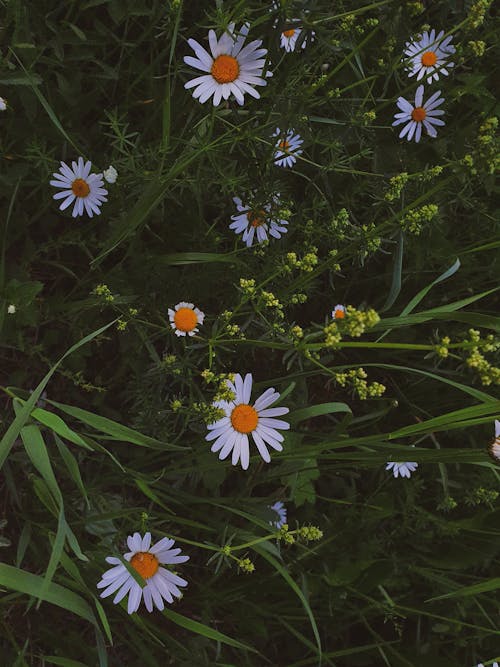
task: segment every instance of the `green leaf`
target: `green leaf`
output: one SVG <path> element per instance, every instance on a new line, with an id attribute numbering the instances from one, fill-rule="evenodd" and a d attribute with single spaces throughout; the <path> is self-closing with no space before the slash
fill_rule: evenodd
<path id="1" fill-rule="evenodd" d="M 52 401 L 48 402 L 67 414 L 88 425 L 100 432 L 111 436 L 117 440 L 146 447 L 153 449 L 167 450 L 182 450 L 186 448 L 180 446 L 164 443 L 118 423 L 110 419 L 95 414 L 84 409 Z"/>
<path id="2" fill-rule="evenodd" d="M 251 548 L 258 553 L 269 562 L 282 577 L 298 597 L 300 600 L 305 610 L 311 624 L 317 647 L 319 658 L 322 654 L 321 642 L 316 622 L 308 601 L 307 600 L 301 590 L 292 578 L 286 569 L 282 566 L 280 562 L 271 555 L 258 544 L 254 544 Z"/>
<path id="3" fill-rule="evenodd" d="M 1 469 L 15 441 L 30 415 L 42 393 L 50 379 L 64 359 L 72 353 L 101 334 L 116 322 L 115 320 L 86 336 L 68 350 L 50 370 L 38 385 L 17 415 L 0 441 L 0 469 Z"/>
<path id="4" fill-rule="evenodd" d="M 56 414 L 40 408 L 35 408 L 30 415 L 33 417 L 56 433 L 67 440 L 88 450 L 92 451 L 92 449 L 78 434 L 68 427 L 64 421 Z"/>
<path id="5" fill-rule="evenodd" d="M 18 568 L 0 562 L 0 585 L 8 589 L 22 593 L 34 598 L 39 598 L 50 603 L 58 606 L 82 618 L 97 627 L 97 621 L 91 608 L 87 602 L 80 596 L 64 587 L 51 581 L 44 591 L 44 579 L 39 576 Z"/>
<path id="6" fill-rule="evenodd" d="M 398 237 L 398 243 L 394 260 L 394 264 L 391 287 L 385 303 L 380 310 L 380 313 L 390 309 L 396 300 L 401 290 L 401 279 L 403 258 L 404 240 L 404 235 L 402 231 L 400 231 Z"/>
<path id="7" fill-rule="evenodd" d="M 449 598 L 466 597 L 500 589 L 500 578 L 494 578 L 483 582 L 465 587 L 463 587 L 450 593 L 428 599 L 426 602 L 431 602 Z"/>
<path id="8" fill-rule="evenodd" d="M 167 618 L 179 626 L 206 638 L 232 646 L 241 650 L 250 651 L 254 653 L 259 653 L 254 649 L 206 625 L 177 613 L 169 609 L 165 608 L 162 613 Z"/>
<path id="9" fill-rule="evenodd" d="M 283 417 L 294 423 L 298 423 L 307 419 L 334 413 L 339 413 L 339 412 L 352 414 L 350 407 L 346 404 L 341 402 L 333 402 L 329 403 L 323 403 L 310 406 L 297 410 L 286 415 Z"/>

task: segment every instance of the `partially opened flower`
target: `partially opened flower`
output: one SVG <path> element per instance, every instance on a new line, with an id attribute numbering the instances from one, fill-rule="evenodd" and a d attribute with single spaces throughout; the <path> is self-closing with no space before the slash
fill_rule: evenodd
<path id="1" fill-rule="evenodd" d="M 199 325 L 203 324 L 205 314 L 191 303 L 185 302 L 180 302 L 172 309 L 168 308 L 168 313 L 171 326 L 174 329 L 177 336 L 192 336 L 199 331 L 198 326 Z"/>
<path id="2" fill-rule="evenodd" d="M 53 174 L 54 180 L 49 181 L 51 185 L 62 190 L 52 197 L 57 200 L 64 199 L 59 208 L 62 212 L 74 202 L 72 217 L 82 216 L 85 211 L 90 218 L 101 213 L 100 207 L 107 199 L 108 191 L 102 187 L 104 183 L 101 173 L 95 174 L 90 173 L 92 166 L 90 161 L 84 162 L 83 158 L 79 157 L 77 162 L 73 161 L 70 168 L 63 160 L 58 172 Z"/>
<path id="3" fill-rule="evenodd" d="M 304 32 L 302 28 L 296 25 L 297 21 L 295 20 L 291 22 L 291 26 L 282 32 L 280 38 L 280 47 L 284 49 L 287 53 L 294 52 L 298 41 L 299 43 L 301 38 L 301 48 L 305 50 L 307 43 L 308 36 L 307 34 L 300 38 L 301 34 Z M 311 41 L 314 39 L 315 33 L 311 32 L 309 36 Z"/>
<path id="4" fill-rule="evenodd" d="M 489 448 L 489 452 L 493 459 L 500 463 L 500 421 L 495 419 L 495 437 Z"/>
<path id="5" fill-rule="evenodd" d="M 392 470 L 394 477 L 396 478 L 399 476 L 403 477 L 410 478 L 411 474 L 415 471 L 419 464 L 415 462 L 389 462 L 386 466 L 386 470 Z"/>
<path id="6" fill-rule="evenodd" d="M 111 165 L 108 168 L 103 171 L 103 174 L 104 178 L 108 183 L 113 184 L 117 181 L 118 173 L 116 169 Z"/>
<path id="7" fill-rule="evenodd" d="M 275 194 L 272 198 L 271 202 L 258 206 L 251 206 L 244 204 L 239 197 L 233 197 L 238 213 L 230 217 L 234 221 L 228 226 L 237 234 L 242 234 L 242 241 L 245 242 L 247 247 L 250 247 L 256 238 L 257 243 L 262 243 L 268 240 L 269 235 L 277 239 L 287 232 L 288 221 L 279 217 L 279 207 L 280 205 L 279 194 Z"/>
<path id="8" fill-rule="evenodd" d="M 144 588 L 138 583 L 118 557 L 107 557 L 106 561 L 113 567 L 106 571 L 96 587 L 104 589 L 99 597 L 104 598 L 116 593 L 113 602 L 117 605 L 128 593 L 128 613 L 131 614 L 137 611 L 143 598 L 146 608 L 151 613 L 155 605 L 160 611 L 164 609 L 164 600 L 171 604 L 174 597 L 181 598 L 182 594 L 178 587 L 186 587 L 188 582 L 161 565 L 174 565 L 186 562 L 190 557 L 181 555 L 181 548 L 171 549 L 174 544 L 174 539 L 163 538 L 155 544 L 151 546 L 151 535 L 148 531 L 143 537 L 137 532 L 127 538 L 127 543 L 130 551 L 124 554 L 124 558 L 130 565 L 145 581 Z"/>
<path id="9" fill-rule="evenodd" d="M 404 52 L 409 60 L 409 69 L 408 76 L 412 76 L 417 75 L 417 81 L 420 81 L 423 77 L 427 77 L 427 83 L 431 84 L 433 80 L 437 81 L 440 74 L 447 76 L 449 71 L 455 64 L 448 61 L 449 57 L 455 53 L 455 49 L 451 42 L 453 36 L 449 36 L 443 39 L 444 31 L 441 31 L 436 37 L 436 32 L 433 28 L 430 32 L 426 31 L 416 39 L 413 39 L 406 43 Z"/>
<path id="10" fill-rule="evenodd" d="M 274 162 L 276 166 L 285 167 L 292 167 L 296 160 L 296 156 L 302 154 L 303 150 L 299 147 L 304 143 L 299 134 L 294 134 L 294 130 L 289 130 L 284 132 L 279 128 L 277 128 L 272 137 L 278 137 L 274 151 Z"/>
<path id="11" fill-rule="evenodd" d="M 395 121 L 391 124 L 395 126 L 405 122 L 406 124 L 400 133 L 399 138 L 407 137 L 408 142 L 414 138 L 416 142 L 420 141 L 423 126 L 429 136 L 434 137 L 438 136 L 434 125 L 441 126 L 445 126 L 445 122 L 436 117 L 445 114 L 445 112 L 436 108 L 445 100 L 439 97 L 442 91 L 435 92 L 424 104 L 423 100 L 424 86 L 420 85 L 417 89 L 415 97 L 415 104 L 413 105 L 404 98 L 400 96 L 397 101 L 397 105 L 402 112 L 395 114 Z"/>
<path id="12" fill-rule="evenodd" d="M 283 525 L 287 523 L 287 511 L 282 501 L 278 501 L 271 506 L 270 505 L 270 509 L 274 511 L 276 515 L 276 519 L 274 521 L 270 521 L 269 524 L 279 530 Z"/>
<path id="13" fill-rule="evenodd" d="M 333 310 L 331 315 L 333 319 L 341 319 L 345 318 L 346 314 L 346 310 L 345 306 L 341 304 L 337 304 Z"/>
<path id="14" fill-rule="evenodd" d="M 211 452 L 219 452 L 219 459 L 224 459 L 232 453 L 232 464 L 236 466 L 240 460 L 242 468 L 246 470 L 249 465 L 250 452 L 249 447 L 249 436 L 250 434 L 263 460 L 268 464 L 271 459 L 268 446 L 278 451 L 283 451 L 282 443 L 284 439 L 279 431 L 290 429 L 289 423 L 275 418 L 289 413 L 288 407 L 269 407 L 279 399 L 280 394 L 272 388 L 267 389 L 255 402 L 253 407 L 250 403 L 252 384 L 252 374 L 246 374 L 244 380 L 240 374 L 236 374 L 233 382 L 226 380 L 227 387 L 234 393 L 234 399 L 230 401 L 219 401 L 213 404 L 225 412 L 225 416 L 212 424 L 208 425 L 209 432 L 205 439 L 209 441 L 215 440 L 211 448 Z"/>
<path id="15" fill-rule="evenodd" d="M 263 86 L 268 85 L 264 77 L 272 76 L 271 71 L 264 72 L 267 49 L 261 48 L 262 40 L 255 40 L 244 46 L 249 28 L 248 24 L 243 25 L 238 34 L 234 32 L 235 24 L 231 23 L 218 41 L 214 31 L 210 30 L 208 36 L 211 54 L 194 39 L 189 39 L 188 43 L 195 52 L 196 57 L 184 56 L 184 62 L 194 68 L 206 73 L 189 81 L 185 85 L 186 89 L 194 88 L 193 97 L 204 103 L 213 96 L 213 106 L 218 106 L 222 99 L 227 100 L 232 93 L 239 105 L 243 105 L 245 92 L 257 99 L 261 96 L 254 86 Z"/>

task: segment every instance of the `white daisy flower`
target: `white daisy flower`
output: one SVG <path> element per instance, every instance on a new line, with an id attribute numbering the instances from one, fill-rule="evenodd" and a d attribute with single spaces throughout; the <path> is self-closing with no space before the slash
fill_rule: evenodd
<path id="1" fill-rule="evenodd" d="M 392 470 L 395 478 L 399 476 L 403 477 L 410 478 L 411 474 L 415 471 L 419 464 L 415 462 L 389 462 L 386 466 L 386 470 Z"/>
<path id="2" fill-rule="evenodd" d="M 345 306 L 341 304 L 337 304 L 333 310 L 331 316 L 334 319 L 341 319 L 345 318 L 346 314 L 346 310 Z"/>
<path id="3" fill-rule="evenodd" d="M 189 39 L 188 43 L 195 52 L 196 57 L 184 56 L 184 62 L 199 70 L 207 73 L 188 81 L 185 85 L 186 89 L 195 88 L 192 96 L 203 104 L 213 95 L 213 106 L 218 106 L 222 99 L 227 100 L 232 93 L 239 104 L 243 105 L 245 92 L 259 100 L 260 95 L 254 86 L 266 86 L 267 82 L 263 76 L 272 76 L 271 71 L 263 74 L 267 49 L 261 48 L 262 40 L 255 40 L 244 46 L 249 28 L 248 24 L 243 25 L 238 34 L 234 33 L 235 24 L 231 23 L 218 41 L 214 31 L 210 30 L 208 36 L 211 55 L 195 39 Z"/>
<path id="4" fill-rule="evenodd" d="M 444 98 L 439 98 L 441 91 L 436 92 L 423 104 L 424 85 L 420 85 L 417 89 L 415 96 L 415 105 L 413 105 L 404 98 L 400 96 L 397 101 L 397 105 L 402 112 L 394 115 L 396 120 L 392 123 L 393 127 L 402 123 L 407 123 L 400 133 L 399 138 L 407 137 L 408 142 L 414 138 L 416 142 L 420 141 L 423 126 L 430 137 L 437 137 L 437 132 L 434 125 L 441 126 L 445 126 L 445 122 L 436 117 L 445 114 L 445 112 L 436 108 L 444 101 Z"/>
<path id="5" fill-rule="evenodd" d="M 231 401 L 219 401 L 213 404 L 225 411 L 225 417 L 212 424 L 208 425 L 209 432 L 206 437 L 207 441 L 215 440 L 211 448 L 211 452 L 219 452 L 219 459 L 224 460 L 232 451 L 232 464 L 237 465 L 240 460 L 242 468 L 246 470 L 249 465 L 249 439 L 247 435 L 251 434 L 254 442 L 261 456 L 267 464 L 271 459 L 267 446 L 278 451 L 283 451 L 282 443 L 284 439 L 279 430 L 289 430 L 289 423 L 275 418 L 289 413 L 288 407 L 269 407 L 279 399 L 280 395 L 274 388 L 267 389 L 255 402 L 253 406 L 249 405 L 252 387 L 252 375 L 247 373 L 243 381 L 241 374 L 236 374 L 233 382 L 226 380 L 227 385 L 236 397 Z"/>
<path id="6" fill-rule="evenodd" d="M 489 448 L 489 452 L 493 459 L 500 463 L 500 421 L 495 419 L 495 437 L 491 444 Z"/>
<path id="7" fill-rule="evenodd" d="M 72 217 L 82 216 L 85 211 L 90 218 L 95 214 L 99 215 L 102 203 L 107 201 L 107 190 L 103 188 L 102 174 L 89 174 L 92 166 L 90 161 L 84 162 L 83 158 L 79 157 L 78 162 L 72 161 L 72 168 L 62 161 L 58 172 L 53 174 L 54 180 L 50 181 L 51 185 L 62 190 L 53 196 L 54 199 L 64 199 L 59 208 L 62 212 L 74 202 Z"/>
<path id="8" fill-rule="evenodd" d="M 7 103 L 5 99 L 2 97 L 0 97 L 0 111 L 5 111 L 7 107 Z"/>
<path id="9" fill-rule="evenodd" d="M 276 128 L 273 137 L 279 137 L 279 138 L 275 145 L 274 156 L 274 161 L 276 166 L 285 167 L 292 167 L 296 160 L 296 156 L 302 154 L 303 150 L 299 147 L 304 143 L 299 134 L 294 134 L 294 130 L 290 130 L 283 132 L 280 128 Z"/>
<path id="10" fill-rule="evenodd" d="M 277 529 L 281 529 L 283 525 L 287 523 L 287 511 L 282 501 L 278 501 L 268 508 L 272 510 L 276 513 L 277 517 L 275 521 L 270 521 L 269 524 Z"/>
<path id="11" fill-rule="evenodd" d="M 13 304 L 9 304 L 7 308 L 7 313 L 10 314 L 15 314 L 16 312 L 16 306 Z"/>
<path id="12" fill-rule="evenodd" d="M 498 662 L 495 661 L 492 665 L 491 667 L 499 667 Z M 476 666 L 479 667 L 485 667 L 483 663 L 480 663 Z"/>
<path id="13" fill-rule="evenodd" d="M 415 39 L 415 38 L 406 43 L 404 52 L 409 60 L 408 65 L 409 69 L 408 76 L 411 77 L 417 74 L 417 81 L 420 81 L 423 77 L 427 77 L 427 83 L 430 84 L 439 79 L 439 74 L 448 75 L 448 68 L 450 69 L 454 66 L 454 62 L 448 62 L 448 58 L 455 53 L 455 47 L 451 44 L 452 36 L 449 36 L 443 39 L 444 31 L 442 31 L 436 36 L 436 32 L 433 28 L 430 33 L 426 31 Z"/>
<path id="14" fill-rule="evenodd" d="M 300 36 L 303 31 L 303 28 L 294 26 L 297 20 L 293 20 L 290 27 L 282 32 L 280 38 L 280 47 L 284 49 L 288 53 L 295 51 L 296 46 Z M 306 35 L 302 41 L 301 48 L 304 49 L 306 48 L 308 36 Z M 314 39 L 315 33 L 311 31 L 309 38 L 312 42 Z"/>
<path id="15" fill-rule="evenodd" d="M 199 325 L 203 324 L 205 314 L 191 303 L 185 302 L 180 302 L 172 309 L 168 308 L 168 313 L 171 326 L 174 329 L 177 336 L 192 336 L 199 331 L 198 326 Z"/>
<path id="16" fill-rule="evenodd" d="M 234 221 L 228 226 L 237 234 L 242 234 L 242 240 L 249 248 L 253 243 L 256 236 L 257 244 L 268 240 L 268 235 L 278 239 L 288 231 L 286 226 L 289 224 L 287 220 L 274 218 L 273 211 L 279 209 L 280 202 L 278 193 L 272 197 L 272 201 L 259 207 L 252 207 L 242 203 L 242 200 L 238 197 L 233 197 L 238 213 L 230 217 Z"/>
<path id="17" fill-rule="evenodd" d="M 161 612 L 164 608 L 164 599 L 169 603 L 173 603 L 173 597 L 183 597 L 179 587 L 187 586 L 188 582 L 160 565 L 174 565 L 188 561 L 190 557 L 181 555 L 181 548 L 172 549 L 174 539 L 163 538 L 151 547 L 151 535 L 148 531 L 143 537 L 137 532 L 127 538 L 128 547 L 130 551 L 124 554 L 124 558 L 129 562 L 131 566 L 147 582 L 142 589 L 118 557 L 107 557 L 105 561 L 114 566 L 103 574 L 97 586 L 104 589 L 99 597 L 105 598 L 117 592 L 113 602 L 117 605 L 128 593 L 128 613 L 131 614 L 137 611 L 143 598 L 147 611 L 152 612 L 155 605 Z"/>
<path id="18" fill-rule="evenodd" d="M 103 174 L 104 178 L 108 183 L 113 184 L 116 182 L 118 174 L 117 170 L 111 165 L 108 168 L 103 171 Z"/>

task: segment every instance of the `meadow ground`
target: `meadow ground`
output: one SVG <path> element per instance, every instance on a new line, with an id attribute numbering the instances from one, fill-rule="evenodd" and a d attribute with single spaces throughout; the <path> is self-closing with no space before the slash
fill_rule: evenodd
<path id="1" fill-rule="evenodd" d="M 498 9 L 489 1 L 247 0 L 0 0 L 0 228 L 0 373 L 2 438 L 0 442 L 0 664 L 4 667 L 269 667 L 475 667 L 500 661 L 499 592 L 500 366 L 498 171 Z"/>

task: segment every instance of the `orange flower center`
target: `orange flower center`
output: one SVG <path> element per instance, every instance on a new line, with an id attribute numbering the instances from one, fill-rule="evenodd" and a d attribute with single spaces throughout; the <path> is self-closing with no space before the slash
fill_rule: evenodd
<path id="1" fill-rule="evenodd" d="M 133 555 L 130 561 L 130 565 L 145 579 L 151 578 L 157 571 L 159 567 L 159 562 L 155 555 L 148 552 L 138 552 Z"/>
<path id="2" fill-rule="evenodd" d="M 425 109 L 422 107 L 417 107 L 412 110 L 411 116 L 414 121 L 420 122 L 425 119 L 427 114 L 426 113 Z"/>
<path id="3" fill-rule="evenodd" d="M 85 180 L 81 178 L 76 178 L 72 183 L 71 187 L 73 194 L 77 197 L 86 198 L 90 192 L 90 188 L 88 184 Z"/>
<path id="4" fill-rule="evenodd" d="M 283 34 L 286 38 L 290 39 L 295 33 L 295 29 L 290 29 L 285 31 L 284 30 Z"/>
<path id="5" fill-rule="evenodd" d="M 223 54 L 217 57 L 214 61 L 211 68 L 211 73 L 214 79 L 220 84 L 232 82 L 237 79 L 240 69 L 239 64 L 236 58 L 232 56 Z"/>
<path id="6" fill-rule="evenodd" d="M 181 331 L 187 332 L 191 331 L 196 327 L 197 323 L 197 316 L 193 309 L 185 307 L 182 307 L 174 313 L 174 323 L 177 329 Z"/>
<path id="7" fill-rule="evenodd" d="M 230 417 L 233 428 L 240 433 L 248 433 L 254 431 L 258 423 L 258 413 L 253 407 L 247 404 L 238 404 L 233 410 Z"/>
<path id="8" fill-rule="evenodd" d="M 345 314 L 344 310 L 340 309 L 336 309 L 335 312 L 335 319 L 340 319 L 345 318 Z"/>
<path id="9" fill-rule="evenodd" d="M 432 51 L 428 51 L 424 53 L 423 53 L 421 57 L 421 61 L 423 66 L 429 67 L 435 65 L 437 61 L 437 55 Z"/>
<path id="10" fill-rule="evenodd" d="M 279 142 L 278 147 L 283 151 L 288 151 L 289 147 L 290 149 L 290 144 L 287 140 L 283 140 Z"/>
<path id="11" fill-rule="evenodd" d="M 253 227 L 258 227 L 264 225 L 266 221 L 265 215 L 265 211 L 261 210 L 259 211 L 250 211 L 247 213 L 247 217 L 249 224 Z"/>

